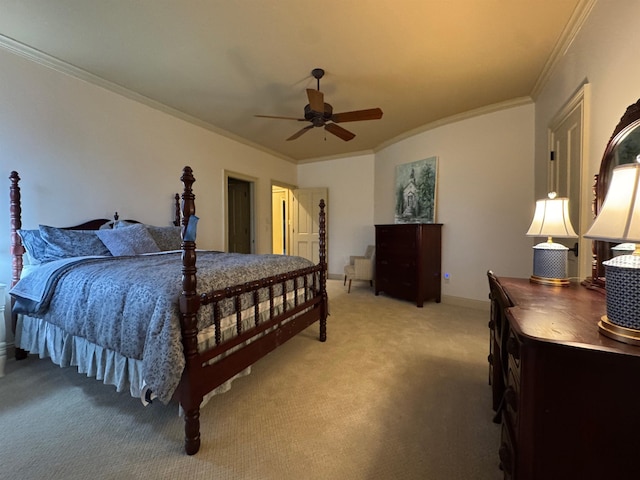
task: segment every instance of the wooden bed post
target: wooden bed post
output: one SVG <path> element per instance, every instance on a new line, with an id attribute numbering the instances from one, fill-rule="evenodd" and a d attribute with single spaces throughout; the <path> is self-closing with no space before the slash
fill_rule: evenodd
<path id="1" fill-rule="evenodd" d="M 324 199 L 321 199 L 319 205 L 320 209 L 319 220 L 319 261 L 321 269 L 320 270 L 320 287 L 322 295 L 321 313 L 319 322 L 320 326 L 319 341 L 326 342 L 326 324 L 328 312 L 328 298 L 326 290 L 327 265 L 326 260 L 326 223 L 325 204 Z"/>
<path id="2" fill-rule="evenodd" d="M 21 272 L 23 267 L 23 257 L 24 249 L 22 245 L 20 236 L 18 235 L 17 231 L 22 228 L 21 215 L 21 196 L 19 184 L 20 178 L 16 171 L 12 171 L 9 178 L 11 182 L 10 189 L 10 235 L 11 247 L 10 252 L 12 256 L 12 273 L 11 288 L 19 281 Z"/>
<path id="3" fill-rule="evenodd" d="M 174 199 L 175 209 L 173 226 L 180 226 L 181 213 L 180 202 L 180 195 L 176 192 Z"/>
<path id="4" fill-rule="evenodd" d="M 21 196 L 19 184 L 20 178 L 16 171 L 12 171 L 9 178 L 11 182 L 10 187 L 10 253 L 12 257 L 12 273 L 11 288 L 20 280 L 20 276 L 23 268 L 23 260 L 24 248 L 22 244 L 21 239 L 17 232 L 22 228 L 21 213 Z M 15 335 L 17 324 L 17 315 L 13 313 L 13 305 L 14 301 L 12 297 L 11 302 L 11 326 L 13 334 Z M 28 356 L 26 351 L 16 347 L 14 357 L 18 360 L 24 359 Z"/>
<path id="5" fill-rule="evenodd" d="M 197 321 L 196 314 L 200 305 L 200 300 L 197 293 L 195 240 L 185 240 L 185 235 L 190 218 L 195 212 L 195 197 L 192 191 L 192 186 L 195 181 L 190 167 L 185 165 L 181 179 L 184 185 L 184 191 L 182 196 L 182 288 L 179 304 L 183 346 L 186 364 L 180 387 L 180 402 L 183 408 L 185 417 L 185 450 L 188 455 L 192 455 L 198 452 L 200 446 L 199 409 L 203 397 L 198 385 L 197 380 L 201 366 L 198 361 L 197 330 Z"/>

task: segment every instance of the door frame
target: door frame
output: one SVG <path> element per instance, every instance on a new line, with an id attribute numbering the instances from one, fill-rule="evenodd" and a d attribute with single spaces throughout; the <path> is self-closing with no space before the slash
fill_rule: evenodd
<path id="1" fill-rule="evenodd" d="M 288 256 L 292 254 L 291 249 L 291 192 L 299 187 L 297 186 L 276 180 L 271 179 L 271 196 L 272 204 L 270 221 L 271 229 L 270 241 L 271 243 L 270 250 L 273 254 L 274 243 L 273 245 L 274 226 L 273 209 L 273 187 L 281 188 L 287 191 L 286 200 L 285 198 L 287 212 L 286 219 L 286 231 L 285 248 Z"/>
<path id="2" fill-rule="evenodd" d="M 584 233 L 591 224 L 593 219 L 591 207 L 593 200 L 593 177 L 589 172 L 589 150 L 590 98 L 590 84 L 585 81 L 567 102 L 552 118 L 548 125 L 548 153 L 553 150 L 554 137 L 553 133 L 577 108 L 581 108 L 581 157 L 580 166 L 579 225 L 575 226 L 578 236 L 579 253 L 578 274 L 579 278 L 585 278 L 591 274 L 592 250 L 592 241 L 584 238 Z M 555 188 L 557 179 L 553 171 L 555 167 L 548 157 L 547 188 Z"/>
<path id="3" fill-rule="evenodd" d="M 250 237 L 251 253 L 255 253 L 256 249 L 255 209 L 255 194 L 258 178 L 225 169 L 223 172 L 223 210 L 222 214 L 224 233 L 224 251 L 228 251 L 229 220 L 228 213 L 228 192 L 229 178 L 231 178 L 244 181 L 249 183 L 250 191 L 250 197 L 249 201 L 250 205 Z"/>

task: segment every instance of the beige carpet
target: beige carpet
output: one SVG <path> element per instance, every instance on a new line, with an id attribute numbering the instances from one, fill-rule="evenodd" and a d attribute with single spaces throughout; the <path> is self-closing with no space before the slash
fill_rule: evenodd
<path id="1" fill-rule="evenodd" d="M 140 402 L 70 368 L 62 370 L 47 360 L 8 361 L 6 377 L 0 378 L 0 478 L 27 479 L 256 479 L 286 479 L 387 480 L 391 479 L 496 480 L 502 477 L 498 468 L 499 426 L 493 424 L 488 380 L 488 313 L 444 304 L 427 303 L 421 310 L 409 302 L 374 295 L 368 284 L 355 282 L 349 295 L 340 281 L 329 280 L 330 312 L 327 343 L 318 342 L 316 324 L 256 364 L 250 376 L 237 380 L 230 391 L 213 399 L 201 412 L 202 442 L 201 452 L 190 458 L 183 453 L 183 420 L 177 417 L 177 406 L 156 404 L 143 408 Z"/>

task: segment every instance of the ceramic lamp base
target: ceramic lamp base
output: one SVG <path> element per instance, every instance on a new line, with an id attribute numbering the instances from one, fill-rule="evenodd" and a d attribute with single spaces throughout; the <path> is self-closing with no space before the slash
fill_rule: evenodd
<path id="1" fill-rule="evenodd" d="M 621 255 L 604 262 L 606 282 L 606 315 L 602 317 L 598 325 L 601 333 L 606 336 L 625 343 L 640 345 L 640 256 L 632 255 Z"/>
<path id="2" fill-rule="evenodd" d="M 598 324 L 599 331 L 603 335 L 618 341 L 629 344 L 640 346 L 640 330 L 637 330 L 619 326 L 612 323 L 605 314 Z"/>
<path id="3" fill-rule="evenodd" d="M 545 242 L 537 245 L 533 247 L 533 274 L 530 278 L 530 282 L 552 286 L 568 286 L 570 283 L 567 277 L 568 249 L 566 246 L 557 243 Z"/>

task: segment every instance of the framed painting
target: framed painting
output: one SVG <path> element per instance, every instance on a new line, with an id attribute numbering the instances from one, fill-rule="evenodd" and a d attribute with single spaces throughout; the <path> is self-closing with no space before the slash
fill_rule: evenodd
<path id="1" fill-rule="evenodd" d="M 437 157 L 431 157 L 426 159 L 396 166 L 395 196 L 396 200 L 395 213 L 395 223 L 436 223 Z"/>

